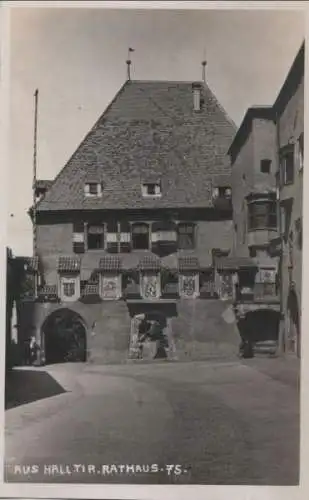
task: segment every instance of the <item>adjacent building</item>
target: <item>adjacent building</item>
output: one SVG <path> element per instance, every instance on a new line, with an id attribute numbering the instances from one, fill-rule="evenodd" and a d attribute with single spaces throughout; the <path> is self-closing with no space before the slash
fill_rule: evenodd
<path id="1" fill-rule="evenodd" d="M 305 45 L 303 44 L 298 53 L 274 105 L 274 109 L 276 125 L 276 139 L 278 159 L 277 181 L 280 216 L 279 222 L 280 238 L 274 241 L 274 252 L 278 252 L 280 256 L 280 265 L 279 269 L 281 293 L 281 302 L 283 317 L 282 339 L 281 337 L 282 349 L 286 352 L 295 353 L 300 357 L 301 304 L 302 270 L 302 236 L 303 214 L 302 208 L 303 192 L 304 146 L 304 73 Z"/>
<path id="2" fill-rule="evenodd" d="M 292 352 L 300 354 L 301 281 L 302 265 L 302 202 L 304 150 L 304 45 L 303 44 L 273 106 L 256 106 L 249 108 L 229 148 L 228 153 L 231 159 L 232 173 L 231 177 L 234 239 L 233 250 L 228 258 L 220 259 L 221 273 L 232 275 L 235 284 L 234 301 L 236 315 L 240 332 L 248 335 L 256 342 L 266 340 L 275 342 L 280 352 Z"/>
<path id="3" fill-rule="evenodd" d="M 128 79 L 54 181 L 37 182 L 36 227 L 36 255 L 29 265 L 29 273 L 33 279 L 33 293 L 20 303 L 19 312 L 22 339 L 34 331 L 41 350 L 41 362 L 51 362 L 67 359 L 67 332 L 73 331 L 76 341 L 75 355 L 80 359 L 92 362 L 118 362 L 135 355 L 136 317 L 143 313 L 150 318 L 157 318 L 166 332 L 170 349 L 177 357 L 188 356 L 198 359 L 206 348 L 222 336 L 224 342 L 230 343 L 229 327 L 221 316 L 224 309 L 219 299 L 232 296 L 232 284 L 217 272 L 216 259 L 230 253 L 233 243 L 232 196 L 230 179 L 231 167 L 227 152 L 236 130 L 234 125 L 205 82 L 132 81 Z"/>

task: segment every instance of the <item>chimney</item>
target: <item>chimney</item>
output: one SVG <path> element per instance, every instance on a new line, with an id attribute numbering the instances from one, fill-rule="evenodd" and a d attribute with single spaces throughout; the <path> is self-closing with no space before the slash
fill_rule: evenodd
<path id="1" fill-rule="evenodd" d="M 198 82 L 192 84 L 193 98 L 193 108 L 195 112 L 199 112 L 201 109 L 201 84 Z"/>

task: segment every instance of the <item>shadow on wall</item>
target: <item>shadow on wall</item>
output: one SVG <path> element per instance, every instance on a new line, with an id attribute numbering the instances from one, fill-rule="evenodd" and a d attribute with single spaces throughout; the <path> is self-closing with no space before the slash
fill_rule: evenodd
<path id="1" fill-rule="evenodd" d="M 14 369 L 6 374 L 5 387 L 5 410 L 9 409 L 43 399 L 52 397 L 66 392 L 62 386 L 50 375 L 46 372 L 33 370 L 26 371 L 24 370 Z"/>

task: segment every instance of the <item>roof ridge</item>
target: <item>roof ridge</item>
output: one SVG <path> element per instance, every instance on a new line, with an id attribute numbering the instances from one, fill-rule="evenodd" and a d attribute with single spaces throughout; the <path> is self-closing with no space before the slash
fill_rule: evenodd
<path id="1" fill-rule="evenodd" d="M 63 168 L 61 168 L 57 175 L 54 178 L 50 187 L 42 197 L 36 205 L 36 210 L 38 210 L 41 203 L 44 201 L 45 197 L 50 191 L 53 187 L 58 179 L 69 166 L 72 160 L 78 151 L 86 141 L 88 137 L 92 134 L 93 130 L 95 129 L 102 119 L 108 112 L 121 93 L 131 80 L 126 80 L 124 84 L 120 88 L 111 101 L 102 113 L 88 132 L 84 137 L 72 154 L 66 162 Z"/>

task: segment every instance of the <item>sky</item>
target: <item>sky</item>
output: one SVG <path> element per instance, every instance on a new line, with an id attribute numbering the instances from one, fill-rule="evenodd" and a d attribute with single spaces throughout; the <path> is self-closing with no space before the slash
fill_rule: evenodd
<path id="1" fill-rule="evenodd" d="M 39 88 L 37 174 L 39 179 L 52 179 L 61 169 L 125 81 L 127 52 L 128 46 L 136 49 L 132 55 L 132 79 L 149 80 L 178 80 L 193 81 L 202 78 L 201 60 L 207 58 L 206 81 L 231 118 L 239 125 L 248 107 L 257 104 L 272 105 L 304 38 L 304 15 L 301 11 L 273 10 L 201 10 L 147 10 L 64 8 L 28 8 L 11 8 L 10 43 L 10 119 L 8 228 L 7 243 L 16 255 L 32 255 L 32 228 L 27 212 L 32 202 L 34 95 L 35 89 Z"/>

